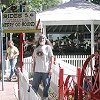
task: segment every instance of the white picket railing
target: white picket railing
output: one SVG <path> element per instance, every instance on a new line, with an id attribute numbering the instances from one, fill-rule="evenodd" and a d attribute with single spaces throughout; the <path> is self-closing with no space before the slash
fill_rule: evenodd
<path id="1" fill-rule="evenodd" d="M 72 70 L 73 69 L 74 71 L 73 72 L 71 71 L 71 73 L 72 75 L 72 72 L 75 76 L 76 74 L 75 67 L 74 68 L 72 66 L 81 67 L 82 67 L 82 66 L 86 59 L 87 57 L 88 59 L 89 55 L 57 55 L 55 56 L 57 61 L 59 61 L 56 63 L 59 63 L 57 66 L 56 64 L 53 68 L 53 72 L 51 82 L 51 88 L 53 88 L 54 92 L 58 94 L 58 86 L 59 72 L 59 64 L 60 64 L 60 67 L 72 68 L 72 69 L 69 69 Z M 29 58 L 24 58 L 24 67 L 26 71 L 27 69 L 28 73 L 31 72 L 32 72 L 32 57 L 27 57 Z M 66 74 L 69 74 L 70 73 L 70 70 L 69 72 L 69 73 Z M 68 72 L 68 70 L 67 68 L 67 71 L 66 72 Z M 64 64 L 61 64 L 62 63 Z"/>
<path id="2" fill-rule="evenodd" d="M 66 71 L 64 72 L 68 72 L 64 74 L 68 75 L 70 73 L 76 75 L 76 67 L 82 67 L 83 64 L 87 57 L 88 59 L 89 55 L 57 55 L 55 56 L 58 64 L 56 65 L 54 65 L 53 70 L 53 72 L 51 80 L 51 87 L 58 96 L 59 92 L 58 94 L 58 88 L 59 72 L 59 66 L 65 68 Z M 34 100 L 39 100 L 39 97 L 34 93 L 33 89 L 29 86 L 29 82 L 28 77 L 29 73 L 32 73 L 33 72 L 32 65 L 32 57 L 26 57 L 28 58 L 24 58 L 24 69 L 26 70 L 22 71 L 25 73 L 21 73 L 20 71 L 19 77 L 20 75 L 19 80 L 20 100 L 33 100 L 34 97 Z M 29 87 L 30 87 L 30 91 L 28 92 Z M 9 68 L 8 66 L 7 68 Z M 69 72 L 68 70 L 69 68 Z"/>
<path id="3" fill-rule="evenodd" d="M 25 65 L 23 65 L 26 71 L 27 69 L 27 72 L 33 72 L 32 61 L 32 57 L 26 57 L 28 58 L 24 58 L 24 63 L 23 64 Z"/>
<path id="4" fill-rule="evenodd" d="M 82 67 L 84 62 L 85 62 L 86 58 L 90 57 L 88 56 L 90 55 L 56 55 L 56 58 L 60 59 L 65 62 L 75 66 L 78 67 Z"/>
<path id="5" fill-rule="evenodd" d="M 23 73 L 19 70 L 19 100 L 34 100 L 32 99 L 37 100 L 41 100 L 40 96 L 35 93 L 32 88 L 29 84 L 29 81 L 27 71 L 24 70 Z"/>
<path id="6" fill-rule="evenodd" d="M 86 58 L 90 57 L 88 56 L 90 55 L 56 55 L 56 57 L 55 55 L 56 59 L 60 59 L 60 60 L 70 64 L 77 67 L 81 67 L 82 68 L 84 61 L 85 63 Z M 23 65 L 25 69 L 25 71 L 26 69 L 28 73 L 32 73 L 33 72 L 32 65 L 32 57 L 26 57 L 28 58 L 24 58 L 24 65 Z M 5 70 L 6 74 L 9 74 L 10 69 L 8 61 L 6 61 L 6 66 Z"/>
<path id="7" fill-rule="evenodd" d="M 60 60 L 70 64 L 77 67 L 81 67 L 82 68 L 84 61 L 85 63 L 86 58 L 90 57 L 88 56 L 90 55 L 56 55 L 56 57 L 55 55 L 56 59 L 60 59 Z M 32 57 L 26 57 L 28 58 L 24 58 L 24 66 L 25 70 L 29 71 L 27 72 L 32 72 L 33 71 L 32 66 Z"/>
<path id="8" fill-rule="evenodd" d="M 57 59 L 56 62 L 56 64 L 54 64 L 53 69 L 52 78 L 51 79 L 51 83 L 50 87 L 51 87 L 53 91 L 56 95 L 58 98 L 59 91 L 58 93 L 59 87 L 58 88 L 59 82 L 58 84 L 59 77 L 59 69 L 62 68 L 64 69 L 64 75 L 65 73 L 64 77 L 64 81 L 66 79 L 67 75 L 71 75 L 76 76 L 77 70 L 78 69 L 74 66 L 65 62 L 60 60 L 61 59 Z M 28 72 L 25 72 L 25 70 L 23 70 L 23 73 L 20 72 L 19 77 L 20 77 L 19 80 L 20 81 L 19 84 L 20 85 L 19 88 L 20 92 L 20 96 L 21 100 L 32 100 L 34 97 L 34 100 L 39 100 L 37 99 L 38 97 L 34 92 L 30 86 L 30 92 L 28 92 L 29 85 L 28 76 Z M 31 61 L 32 60 L 31 56 L 29 59 L 28 57 L 28 61 Z M 26 65 L 24 65 L 24 69 L 26 66 L 26 70 L 27 68 L 27 63 L 23 63 L 26 64 Z M 26 58 L 25 60 L 27 60 Z"/>

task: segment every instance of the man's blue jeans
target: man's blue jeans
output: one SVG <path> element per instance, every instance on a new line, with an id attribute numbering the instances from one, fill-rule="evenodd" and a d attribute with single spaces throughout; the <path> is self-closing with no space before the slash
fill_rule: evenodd
<path id="1" fill-rule="evenodd" d="M 10 61 L 11 70 L 9 79 L 10 78 L 11 78 L 14 73 L 17 75 L 16 65 L 17 61 L 17 59 L 12 59 L 8 60 Z"/>
<path id="2" fill-rule="evenodd" d="M 47 73 L 35 72 L 34 73 L 32 85 L 33 90 L 37 93 L 38 91 L 39 85 L 41 82 L 42 80 L 43 84 L 43 88 L 44 86 L 43 93 L 43 97 L 48 97 L 48 93 L 50 85 L 51 76 Z"/>

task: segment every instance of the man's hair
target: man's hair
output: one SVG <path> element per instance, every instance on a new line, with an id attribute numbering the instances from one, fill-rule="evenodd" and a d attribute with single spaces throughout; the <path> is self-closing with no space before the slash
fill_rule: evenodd
<path id="1" fill-rule="evenodd" d="M 44 37 L 46 42 L 45 43 L 46 45 L 50 45 L 53 49 L 53 46 L 51 42 L 50 43 L 49 39 L 47 39 L 45 35 L 41 34 L 43 35 L 40 35 L 40 36 L 37 43 L 36 47 L 38 47 L 40 45 L 39 41 L 41 37 Z"/>
<path id="2" fill-rule="evenodd" d="M 11 39 L 10 41 L 9 39 L 8 44 L 10 43 L 14 45 L 14 43 Z"/>

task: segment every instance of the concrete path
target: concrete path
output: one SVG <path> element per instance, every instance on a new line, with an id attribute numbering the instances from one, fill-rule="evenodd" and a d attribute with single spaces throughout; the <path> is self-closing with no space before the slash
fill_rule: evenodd
<path id="1" fill-rule="evenodd" d="M 16 93 L 15 88 L 17 87 L 16 83 L 17 85 L 17 82 L 9 82 L 5 81 L 4 84 L 4 91 L 2 91 L 2 81 L 0 81 L 0 100 L 18 100 L 16 96 Z"/>

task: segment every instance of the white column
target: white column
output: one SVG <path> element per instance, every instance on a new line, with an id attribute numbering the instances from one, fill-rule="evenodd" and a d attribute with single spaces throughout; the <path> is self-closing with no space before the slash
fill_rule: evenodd
<path id="1" fill-rule="evenodd" d="M 91 54 L 94 54 L 94 25 L 92 21 L 91 28 Z"/>
<path id="2" fill-rule="evenodd" d="M 10 39 L 12 42 L 12 37 L 13 33 L 10 33 Z"/>
<path id="3" fill-rule="evenodd" d="M 42 25 L 43 34 L 46 35 L 46 25 Z"/>
<path id="4" fill-rule="evenodd" d="M 92 21 L 91 28 L 91 54 L 94 54 L 94 23 Z M 93 58 L 92 61 L 92 66 L 96 65 L 95 64 L 95 58 Z M 94 67 L 93 68 L 94 70 Z"/>

